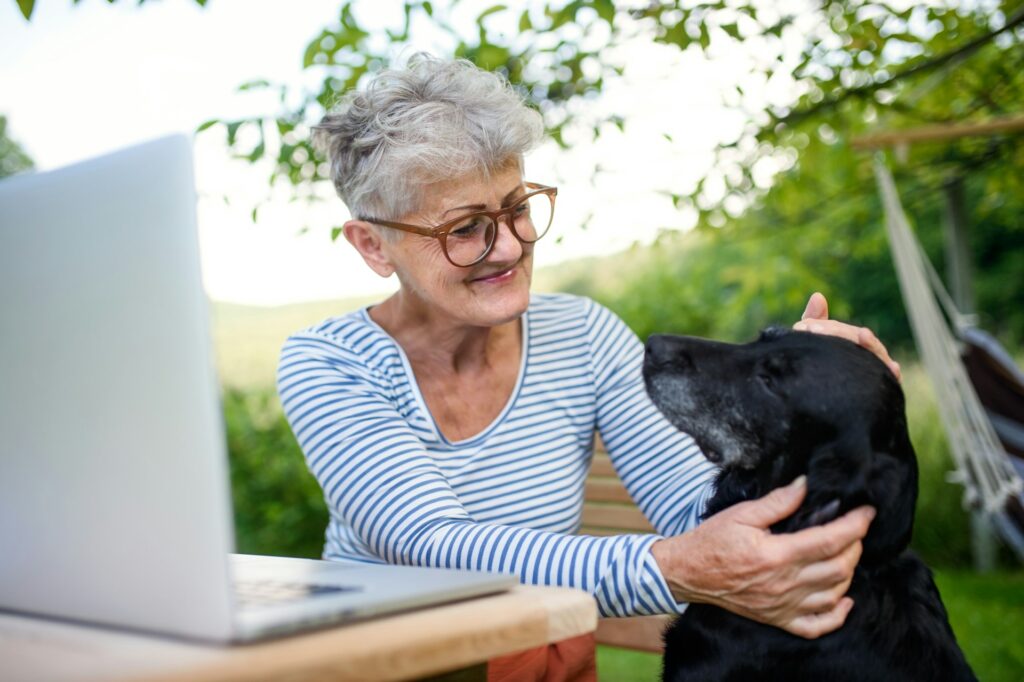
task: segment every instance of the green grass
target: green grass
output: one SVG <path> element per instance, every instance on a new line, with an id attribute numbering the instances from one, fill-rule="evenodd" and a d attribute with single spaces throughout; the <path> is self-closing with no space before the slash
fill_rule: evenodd
<path id="1" fill-rule="evenodd" d="M 1024 679 L 1024 572 L 998 573 L 987 575 L 980 575 L 964 571 L 935 571 L 936 582 L 947 608 L 954 631 L 963 651 L 981 682 L 1018 682 Z"/>
<path id="2" fill-rule="evenodd" d="M 249 306 L 218 302 L 212 304 L 213 333 L 217 365 L 222 385 L 232 389 L 260 389 L 274 386 L 277 361 L 281 347 L 288 335 L 330 317 L 340 315 L 378 300 L 382 296 L 374 296 L 267 307 Z"/>
<path id="3" fill-rule="evenodd" d="M 1020 572 L 980 575 L 959 571 L 936 571 L 936 580 L 947 608 L 954 631 L 967 658 L 981 682 L 1018 682 L 1024 679 L 1024 573 Z M 661 659 L 659 655 L 601 646 L 597 652 L 598 679 L 616 682 L 647 682 L 660 679 Z"/>

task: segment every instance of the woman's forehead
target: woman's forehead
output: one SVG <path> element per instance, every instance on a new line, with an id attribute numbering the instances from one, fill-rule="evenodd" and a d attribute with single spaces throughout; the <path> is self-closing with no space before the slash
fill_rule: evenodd
<path id="1" fill-rule="evenodd" d="M 522 174 L 517 165 L 492 172 L 488 175 L 472 173 L 453 179 L 430 184 L 424 189 L 424 212 L 437 218 L 452 218 L 463 212 L 497 208 L 509 199 L 523 192 L 524 188 Z"/>

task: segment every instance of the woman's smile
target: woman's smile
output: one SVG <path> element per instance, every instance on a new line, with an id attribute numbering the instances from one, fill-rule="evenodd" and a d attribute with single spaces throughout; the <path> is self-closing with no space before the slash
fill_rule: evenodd
<path id="1" fill-rule="evenodd" d="M 517 262 L 517 264 L 505 270 L 491 273 L 486 275 L 478 276 L 469 280 L 469 284 L 475 284 L 494 285 L 507 283 L 514 279 L 520 270 L 520 266 Z"/>

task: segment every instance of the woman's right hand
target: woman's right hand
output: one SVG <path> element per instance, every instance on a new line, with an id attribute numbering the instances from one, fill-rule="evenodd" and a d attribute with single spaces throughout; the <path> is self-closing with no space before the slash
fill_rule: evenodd
<path id="1" fill-rule="evenodd" d="M 787 534 L 771 534 L 770 526 L 796 512 L 806 493 L 806 479 L 801 477 L 788 486 L 777 489 L 760 499 L 737 504 L 712 516 L 691 532 L 657 541 L 651 550 L 676 599 L 680 601 L 712 604 L 753 620 L 772 625 L 805 638 L 814 639 L 841 627 L 854 603 L 846 594 L 862 551 L 861 542 L 876 512 L 872 507 L 860 507 L 827 524 Z"/>

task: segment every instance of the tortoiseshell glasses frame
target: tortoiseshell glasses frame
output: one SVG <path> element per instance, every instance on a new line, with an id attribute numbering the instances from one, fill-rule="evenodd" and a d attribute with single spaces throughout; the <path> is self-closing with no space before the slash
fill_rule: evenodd
<path id="1" fill-rule="evenodd" d="M 376 219 L 371 217 L 359 217 L 364 221 L 386 227 L 437 239 L 447 260 L 456 267 L 472 267 L 485 259 L 493 247 L 501 220 L 505 218 L 513 236 L 523 244 L 532 244 L 545 235 L 553 220 L 557 188 L 531 182 L 523 183 L 530 191 L 518 198 L 513 205 L 494 211 L 475 211 L 464 214 L 433 227 L 429 227 Z M 541 217 L 546 224 L 542 225 L 534 224 L 530 210 L 530 205 L 536 205 L 535 200 L 545 196 L 550 203 L 550 211 Z M 456 248 L 456 257 L 452 256 L 448 241 L 453 235 L 462 241 Z M 467 250 L 472 254 L 478 254 L 467 258 L 461 257 L 458 252 Z M 474 224 L 473 219 L 487 219 Z M 470 241 L 473 246 L 462 246 Z"/>

